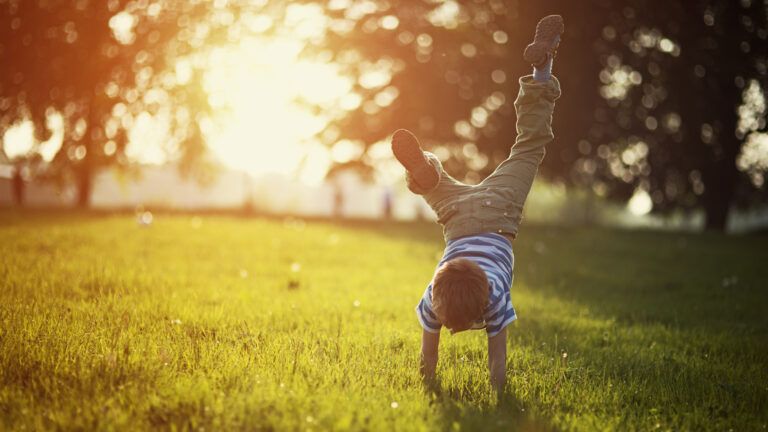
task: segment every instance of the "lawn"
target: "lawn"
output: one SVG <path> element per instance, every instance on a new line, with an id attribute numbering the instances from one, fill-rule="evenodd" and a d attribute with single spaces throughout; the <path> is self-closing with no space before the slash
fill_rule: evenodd
<path id="1" fill-rule="evenodd" d="M 15 213 L 0 212 L 0 430 L 44 429 L 345 430 L 767 430 L 768 419 L 768 235 L 724 236 L 524 225 L 515 244 L 516 266 L 512 297 L 519 316 L 508 333 L 507 397 L 497 402 L 488 383 L 484 332 L 443 334 L 438 371 L 440 387 L 427 390 L 417 374 L 420 330 L 413 310 L 431 276 L 443 246 L 439 228 L 430 224 L 337 223 L 221 216 L 156 215 L 153 225 L 144 228 L 127 215 Z"/>

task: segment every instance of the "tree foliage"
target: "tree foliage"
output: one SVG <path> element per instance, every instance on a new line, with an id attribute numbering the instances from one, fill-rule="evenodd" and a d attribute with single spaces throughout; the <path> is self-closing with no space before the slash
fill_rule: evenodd
<path id="1" fill-rule="evenodd" d="M 640 187 L 650 192 L 655 208 L 662 211 L 701 208 L 705 209 L 707 228 L 725 229 L 729 209 L 735 205 L 764 201 L 768 195 L 759 174 L 750 178 L 747 165 L 738 161 L 745 141 L 754 133 L 765 132 L 764 92 L 768 83 L 768 26 L 766 5 L 756 1 L 719 1 L 709 0 L 687 3 L 674 2 L 661 8 L 655 2 L 633 1 L 609 15 L 600 43 L 605 71 L 601 75 L 603 90 L 616 86 L 617 73 L 639 77 L 628 82 L 626 98 L 603 97 L 604 105 L 598 108 L 592 134 L 603 147 L 593 159 L 599 162 L 597 177 Z M 764 101 L 762 107 L 748 102 L 750 98 Z"/>
<path id="2" fill-rule="evenodd" d="M 444 160 L 448 170 L 470 182 L 477 182 L 505 157 L 516 135 L 512 105 L 518 86 L 516 77 L 531 72 L 520 56 L 539 18 L 553 12 L 564 15 L 567 28 L 554 67 L 564 90 L 555 115 L 556 141 L 550 145 L 542 172 L 551 179 L 592 187 L 597 194 L 626 201 L 638 188 L 649 192 L 656 211 L 705 209 L 709 228 L 724 229 L 732 204 L 764 202 L 766 195 L 760 171 L 751 178 L 737 169 L 737 161 L 747 133 L 765 130 L 764 110 L 752 113 L 751 127 L 739 126 L 738 110 L 749 85 L 758 101 L 766 86 L 766 6 L 757 1 L 704 1 L 664 4 L 641 0 L 609 1 L 605 0 L 526 2 L 483 1 L 434 3 L 426 0 L 393 4 L 379 2 L 349 30 L 328 36 L 339 62 L 354 58 L 349 63 L 359 77 L 366 63 L 390 65 L 393 75 L 391 82 L 370 89 L 361 81 L 357 89 L 364 97 L 361 108 L 333 125 L 345 136 L 370 144 L 386 138 L 391 131 L 402 126 L 413 130 Z M 389 91 L 398 97 L 387 107 L 377 106 L 377 98 Z M 349 19 L 349 8 L 330 10 L 336 20 Z M 397 17 L 398 26 L 386 28 L 389 17 Z"/>
<path id="3" fill-rule="evenodd" d="M 24 119 L 32 122 L 38 143 L 50 137 L 49 118 L 59 115 L 62 121 L 63 143 L 43 172 L 45 176 L 77 183 L 78 205 L 87 206 L 94 174 L 99 168 L 113 164 L 128 165 L 130 161 L 125 152 L 129 132 L 137 117 L 143 113 L 151 115 L 164 114 L 169 118 L 182 165 L 190 169 L 196 166 L 203 147 L 199 126 L 194 113 L 207 111 L 207 99 L 200 85 L 201 69 L 192 69 L 182 83 L 171 71 L 175 61 L 193 52 L 198 41 L 188 34 L 201 16 L 207 16 L 208 10 L 204 3 L 194 2 L 155 3 L 119 0 L 98 1 L 28 0 L 0 0 L 0 108 L 0 131 Z M 31 159 L 39 159 L 39 153 L 31 152 Z"/>

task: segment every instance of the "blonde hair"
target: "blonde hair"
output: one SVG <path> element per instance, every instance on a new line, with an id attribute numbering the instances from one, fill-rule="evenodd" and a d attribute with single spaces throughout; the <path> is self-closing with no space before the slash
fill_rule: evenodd
<path id="1" fill-rule="evenodd" d="M 433 310 L 442 324 L 451 329 L 464 327 L 481 317 L 489 297 L 489 284 L 485 272 L 475 263 L 466 259 L 459 258 L 444 263 L 437 271 L 433 280 L 432 293 L 432 300 Z"/>

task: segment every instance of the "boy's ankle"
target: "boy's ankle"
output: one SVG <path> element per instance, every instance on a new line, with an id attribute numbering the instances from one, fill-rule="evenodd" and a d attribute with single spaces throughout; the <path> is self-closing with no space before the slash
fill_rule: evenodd
<path id="1" fill-rule="evenodd" d="M 534 80 L 541 82 L 545 82 L 550 80 L 552 75 L 553 58 L 551 55 L 546 62 L 542 65 L 534 66 L 533 75 Z"/>

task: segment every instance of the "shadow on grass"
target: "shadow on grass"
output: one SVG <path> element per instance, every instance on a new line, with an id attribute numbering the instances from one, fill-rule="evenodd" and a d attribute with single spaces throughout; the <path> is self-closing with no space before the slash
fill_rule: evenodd
<path id="1" fill-rule="evenodd" d="M 442 420 L 439 430 L 466 430 L 473 431 L 478 430 L 534 432 L 547 432 L 556 430 L 544 419 L 535 417 L 525 409 L 525 405 L 512 394 L 508 392 L 499 398 L 493 397 L 494 401 L 484 400 L 478 401 L 474 398 L 468 398 L 456 389 L 445 389 L 439 384 L 433 384 L 425 388 L 425 392 L 432 398 L 432 406 L 440 411 Z"/>
<path id="2" fill-rule="evenodd" d="M 637 231 L 610 229 L 573 229 L 554 227 L 538 227 L 530 231 L 531 235 L 515 243 L 516 266 L 516 282 L 537 292 L 582 305 L 601 318 L 614 319 L 621 324 L 656 324 L 681 330 L 746 331 L 755 334 L 768 332 L 768 316 L 761 305 L 768 303 L 768 292 L 763 288 L 768 275 L 768 269 L 765 265 L 765 247 L 768 237 L 763 235 L 733 236 L 713 233 L 693 234 L 641 230 Z"/>

